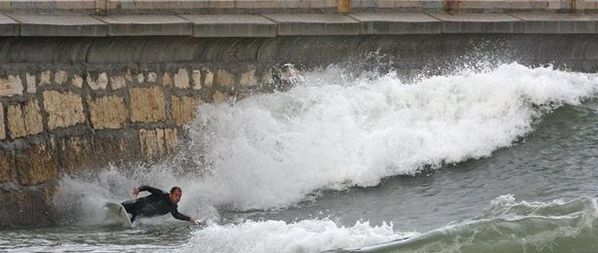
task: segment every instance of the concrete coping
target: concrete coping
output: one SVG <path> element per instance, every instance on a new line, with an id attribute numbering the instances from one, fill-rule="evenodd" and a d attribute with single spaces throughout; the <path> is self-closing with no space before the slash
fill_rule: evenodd
<path id="1" fill-rule="evenodd" d="M 421 13 L 357 13 L 353 14 L 350 14 L 350 16 L 360 22 L 439 22 L 441 21 L 427 14 Z"/>
<path id="2" fill-rule="evenodd" d="M 358 21 L 347 16 L 339 14 L 263 14 L 263 16 L 277 23 L 309 23 L 328 24 L 351 23 L 358 23 Z"/>
<path id="3" fill-rule="evenodd" d="M 339 14 L 265 14 L 263 16 L 277 23 L 277 34 L 280 35 L 356 35 L 360 33 L 359 22 L 351 17 Z"/>
<path id="4" fill-rule="evenodd" d="M 256 15 L 181 15 L 180 17 L 187 20 L 193 24 L 193 36 L 198 37 L 272 37 L 276 36 L 276 23 L 264 17 Z"/>
<path id="5" fill-rule="evenodd" d="M 206 37 L 266 37 L 300 35 L 347 35 L 370 34 L 429 34 L 452 33 L 584 33 L 594 34 L 598 32 L 598 14 L 534 13 L 513 13 L 509 14 L 491 13 L 486 14 L 472 13 L 449 14 L 445 13 L 356 13 L 348 15 L 334 14 L 312 14 L 214 15 L 125 15 L 91 16 L 83 14 L 23 14 L 11 13 L 5 15 L 0 13 L 0 36 L 69 36 L 73 37 L 138 36 L 183 36 Z"/>
<path id="6" fill-rule="evenodd" d="M 580 15 L 576 14 L 564 13 L 512 13 L 511 15 L 524 21 L 598 21 L 598 13 L 592 13 Z"/>
<path id="7" fill-rule="evenodd" d="M 102 37 L 106 36 L 106 24 L 87 15 L 76 14 L 64 15 L 51 15 L 29 14 L 7 14 L 12 18 L 20 23 L 20 30 L 19 35 L 24 36 L 67 36 L 72 37 L 76 36 L 87 37 Z"/>
<path id="8" fill-rule="evenodd" d="M 257 15 L 239 15 L 224 14 L 220 15 L 181 15 L 181 17 L 195 24 L 257 24 L 276 25 L 276 23 L 264 17 Z"/>
<path id="9" fill-rule="evenodd" d="M 520 19 L 515 17 L 508 14 L 490 13 L 472 13 L 454 14 L 438 13 L 430 14 L 430 15 L 442 21 L 449 22 L 516 22 L 521 21 Z"/>

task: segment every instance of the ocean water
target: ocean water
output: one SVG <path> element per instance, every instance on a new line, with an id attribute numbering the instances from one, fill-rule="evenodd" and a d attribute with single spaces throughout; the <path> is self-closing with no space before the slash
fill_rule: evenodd
<path id="1" fill-rule="evenodd" d="M 571 252 L 598 252 L 594 222 L 598 225 L 597 198 L 598 183 L 598 74 L 573 72 L 546 67 L 530 68 L 514 62 L 491 67 L 463 69 L 447 75 L 415 78 L 405 81 L 399 73 L 354 72 L 337 65 L 296 75 L 294 87 L 287 91 L 253 96 L 240 101 L 200 105 L 197 118 L 187 127 L 190 137 L 174 159 L 159 164 L 134 166 L 129 168 L 108 167 L 93 175 L 62 178 L 55 202 L 65 213 L 61 225 L 53 228 L 9 230 L 0 232 L 0 251 L 31 252 L 165 252 Z M 193 226 L 166 216 L 141 220 L 128 229 L 110 226 L 101 205 L 107 201 L 121 201 L 132 198 L 131 189 L 142 183 L 166 189 L 178 184 L 184 191 L 179 211 L 209 221 L 203 226 Z"/>

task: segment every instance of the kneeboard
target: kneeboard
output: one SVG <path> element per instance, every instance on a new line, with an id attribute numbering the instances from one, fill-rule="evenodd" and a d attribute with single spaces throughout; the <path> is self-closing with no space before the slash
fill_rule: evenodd
<path id="1" fill-rule="evenodd" d="M 105 208 L 107 209 L 107 214 L 106 219 L 115 224 L 121 225 L 123 227 L 131 227 L 131 223 L 130 218 L 124 207 L 121 204 L 112 202 L 109 202 L 105 204 Z"/>

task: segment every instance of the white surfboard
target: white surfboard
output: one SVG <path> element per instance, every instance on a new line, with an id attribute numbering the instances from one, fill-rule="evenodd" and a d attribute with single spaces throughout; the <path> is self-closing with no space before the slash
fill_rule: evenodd
<path id="1" fill-rule="evenodd" d="M 117 224 L 123 227 L 130 227 L 132 226 L 129 215 L 128 214 L 125 209 L 121 204 L 112 202 L 107 202 L 105 205 L 106 211 L 107 209 L 106 215 L 106 219 L 113 224 Z"/>

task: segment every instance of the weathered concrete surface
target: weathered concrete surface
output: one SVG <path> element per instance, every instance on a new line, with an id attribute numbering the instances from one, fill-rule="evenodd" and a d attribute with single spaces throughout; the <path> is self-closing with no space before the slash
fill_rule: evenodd
<path id="1" fill-rule="evenodd" d="M 460 34 L 465 33 L 507 33 L 505 34 L 519 33 L 523 32 L 523 23 L 520 19 L 507 14 L 500 14 L 490 13 L 484 14 L 476 13 L 454 14 L 450 15 L 445 13 L 431 14 L 430 15 L 442 21 L 443 28 L 442 29 L 442 33 L 456 33 Z"/>
<path id="2" fill-rule="evenodd" d="M 587 14 L 583 15 L 567 14 L 541 13 L 514 13 L 511 15 L 523 21 L 523 32 L 528 33 L 565 33 L 576 33 L 585 34 L 590 33 L 590 34 L 598 32 L 598 27 L 596 24 L 598 21 L 598 14 Z"/>
<path id="3" fill-rule="evenodd" d="M 19 22 L 18 22 L 11 18 L 5 15 L 0 15 L 0 34 L 4 35 L 5 36 L 18 36 L 19 34 Z"/>
<path id="4" fill-rule="evenodd" d="M 174 15 L 113 15 L 111 16 L 95 16 L 95 18 L 106 23 L 108 27 L 108 36 L 188 36 L 192 35 L 192 25 L 186 20 Z"/>
<path id="5" fill-rule="evenodd" d="M 356 13 L 349 16 L 359 21 L 361 29 L 360 34 L 438 34 L 442 32 L 442 22 L 432 16 L 421 13 Z"/>
<path id="6" fill-rule="evenodd" d="M 193 23 L 193 36 L 196 37 L 272 37 L 276 36 L 276 23 L 258 15 L 182 15 L 181 17 Z"/>
<path id="7" fill-rule="evenodd" d="M 278 24 L 277 33 L 279 35 L 355 35 L 359 34 L 359 24 L 356 20 L 346 16 L 337 14 L 265 14 L 264 17 L 274 21 Z"/>
<path id="8" fill-rule="evenodd" d="M 20 23 L 19 28 L 20 26 L 19 36 L 64 36 L 95 37 L 106 36 L 106 24 L 86 15 L 52 15 L 30 14 L 7 14 L 12 18 Z"/>

